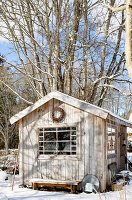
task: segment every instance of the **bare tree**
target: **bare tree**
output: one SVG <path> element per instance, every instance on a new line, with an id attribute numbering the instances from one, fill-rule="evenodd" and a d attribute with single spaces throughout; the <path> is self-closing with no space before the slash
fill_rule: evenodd
<path id="1" fill-rule="evenodd" d="M 59 0 L 53 1 L 43 0 L 27 0 L 21 1 L 10 0 L 4 1 L 0 0 L 1 5 L 0 10 L 0 14 L 2 25 L 0 34 L 8 40 L 12 45 L 16 53 L 17 58 L 15 64 L 9 61 L 3 60 L 13 69 L 13 73 L 19 73 L 18 77 L 27 83 L 35 97 L 34 99 L 28 98 L 28 95 L 23 97 L 23 93 L 17 89 L 13 92 L 16 94 L 27 103 L 32 104 L 37 99 L 41 98 L 49 92 L 54 90 L 58 90 L 64 92 L 100 106 L 102 106 L 104 100 L 107 96 L 109 90 L 115 90 L 124 95 L 129 96 L 129 92 L 127 93 L 122 92 L 121 87 L 119 91 L 118 82 L 124 80 L 124 84 L 128 82 L 125 78 L 125 70 L 124 66 L 125 62 L 125 56 L 123 44 L 122 45 L 124 31 L 125 29 L 124 24 L 125 20 L 124 11 L 120 11 L 120 19 L 117 19 L 116 12 L 111 11 L 113 10 L 116 0 L 110 0 L 108 6 L 104 0 L 104 4 L 110 9 L 105 9 L 100 0 L 93 1 L 91 0 L 75 0 L 71 1 L 67 0 Z M 124 10 L 124 4 L 122 7 L 117 10 Z M 12 88 L 3 81 L 6 87 Z M 116 21 L 116 27 L 113 22 Z"/>
<path id="2" fill-rule="evenodd" d="M 131 32 L 132 28 L 132 0 L 126 0 L 126 5 L 121 6 L 117 8 L 115 8 L 112 6 L 106 3 L 106 0 L 104 0 L 104 5 L 114 12 L 116 12 L 126 10 L 126 17 L 125 28 L 126 34 L 125 41 L 126 39 L 125 46 L 126 60 L 126 64 L 128 72 L 130 77 L 132 78 L 132 41 L 131 43 L 132 39 L 132 30 Z"/>
<path id="3" fill-rule="evenodd" d="M 13 135 L 17 135 L 16 130 L 17 130 L 17 126 L 11 126 L 9 120 L 10 117 L 15 113 L 16 107 L 16 98 L 9 89 L 6 89 L 4 84 L 0 82 L 0 137 L 1 141 L 3 141 L 5 147 L 6 153 L 7 155 L 8 153 L 8 149 L 10 140 L 15 136 Z M 7 85 L 12 84 L 11 77 L 9 74 L 8 70 L 9 69 L 5 67 L 3 63 L 1 66 L 0 64 L 0 78 L 4 80 L 2 81 L 6 81 Z"/>

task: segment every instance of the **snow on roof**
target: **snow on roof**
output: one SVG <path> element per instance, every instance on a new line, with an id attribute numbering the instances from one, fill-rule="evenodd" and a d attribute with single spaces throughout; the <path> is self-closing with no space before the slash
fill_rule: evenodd
<path id="1" fill-rule="evenodd" d="M 50 93 L 37 101 L 37 102 L 18 113 L 12 117 L 11 116 L 10 123 L 12 124 L 18 121 L 24 117 L 38 108 L 43 105 L 50 100 L 54 98 L 55 99 L 57 99 L 63 102 L 86 112 L 88 112 L 101 118 L 106 119 L 108 115 L 109 114 L 118 119 L 126 123 L 127 125 L 132 127 L 132 122 L 129 121 L 118 116 L 107 110 L 94 105 L 78 99 L 68 95 L 60 92 L 58 91 L 54 91 Z"/>

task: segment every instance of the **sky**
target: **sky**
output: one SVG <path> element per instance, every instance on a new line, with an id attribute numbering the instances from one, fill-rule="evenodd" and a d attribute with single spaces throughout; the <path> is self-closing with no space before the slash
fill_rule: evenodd
<path id="1" fill-rule="evenodd" d="M 0 40 L 0 54 L 4 56 L 4 58 L 11 62 L 12 60 L 13 62 L 13 58 L 14 59 L 16 54 L 13 52 L 12 47 L 12 43 L 11 45 L 8 41 L 4 40 Z"/>

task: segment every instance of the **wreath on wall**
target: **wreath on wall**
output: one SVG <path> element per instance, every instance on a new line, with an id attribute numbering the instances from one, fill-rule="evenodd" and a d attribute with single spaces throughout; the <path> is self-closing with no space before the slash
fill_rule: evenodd
<path id="1" fill-rule="evenodd" d="M 64 118 L 65 116 L 65 112 L 62 108 L 58 107 L 55 107 L 52 111 L 52 117 L 53 121 L 59 123 L 57 122 L 61 122 Z M 59 113 L 59 114 L 58 115 L 58 113 Z"/>

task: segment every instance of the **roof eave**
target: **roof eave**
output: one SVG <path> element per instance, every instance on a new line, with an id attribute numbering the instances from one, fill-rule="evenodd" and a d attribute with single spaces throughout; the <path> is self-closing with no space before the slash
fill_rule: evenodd
<path id="1" fill-rule="evenodd" d="M 12 124 L 18 121 L 22 118 L 26 116 L 27 115 L 32 112 L 39 107 L 43 105 L 47 102 L 53 98 L 57 99 L 65 103 L 66 103 L 86 112 L 88 112 L 97 116 L 101 118 L 106 119 L 108 114 L 109 113 L 100 108 L 96 106 L 80 100 L 70 96 L 57 91 L 54 91 L 45 96 L 32 105 L 28 107 L 22 111 L 18 113 L 12 117 L 10 119 L 10 123 Z"/>
<path id="2" fill-rule="evenodd" d="M 114 121 L 121 124 L 126 126 L 132 128 L 132 122 L 123 118 L 119 117 L 121 116 L 116 115 L 113 113 L 109 112 L 109 113 L 108 117 L 110 114 L 113 118 L 114 116 Z"/>
<path id="3" fill-rule="evenodd" d="M 124 126 L 132 127 L 132 122 L 131 122 L 120 117 L 109 111 L 91 104 L 80 100 L 70 96 L 57 91 L 54 91 L 50 93 L 37 101 L 37 102 L 18 113 L 12 117 L 10 119 L 10 123 L 12 124 L 18 121 L 38 108 L 43 105 L 50 100 L 54 98 L 55 99 L 59 100 L 67 104 L 77 108 L 84 111 L 85 112 L 87 112 L 97 116 L 103 119 L 107 119 L 108 115 L 110 115 L 114 117 L 116 121 L 121 122 L 119 123 L 126 125 Z"/>

